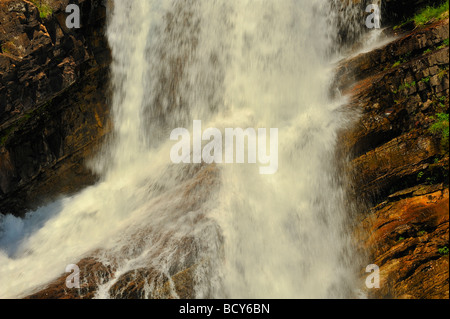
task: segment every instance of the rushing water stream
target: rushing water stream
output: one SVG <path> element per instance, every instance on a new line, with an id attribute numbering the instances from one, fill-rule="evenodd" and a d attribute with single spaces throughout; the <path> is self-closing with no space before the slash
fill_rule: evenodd
<path id="1" fill-rule="evenodd" d="M 109 21 L 107 34 L 113 57 L 111 81 L 114 93 L 112 101 L 114 132 L 91 166 L 102 176 L 100 182 L 71 197 L 64 198 L 28 214 L 24 220 L 7 215 L 1 219 L 0 250 L 0 298 L 23 296 L 62 274 L 67 264 L 75 264 L 84 256 L 94 256 L 116 270 L 114 279 L 100 286 L 96 296 L 100 298 L 116 297 L 110 290 L 121 275 L 135 269 L 155 269 L 163 279 L 195 265 L 195 296 L 199 298 L 344 298 L 354 296 L 359 272 L 346 223 L 345 189 L 341 185 L 336 167 L 335 149 L 338 130 L 348 123 L 345 113 L 339 111 L 343 101 L 331 98 L 329 93 L 333 72 L 333 48 L 337 42 L 336 14 L 328 0 L 253 1 L 249 0 L 116 0 Z M 255 164 L 172 164 L 169 151 L 174 144 L 169 138 L 172 129 L 183 127 L 192 131 L 193 120 L 201 120 L 204 128 L 278 128 L 279 134 L 277 174 L 261 175 Z M 148 283 L 144 297 L 149 297 L 155 286 Z"/>

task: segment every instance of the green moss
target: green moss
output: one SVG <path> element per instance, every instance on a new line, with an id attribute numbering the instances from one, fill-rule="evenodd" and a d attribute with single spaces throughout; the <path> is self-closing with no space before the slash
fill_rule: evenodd
<path id="1" fill-rule="evenodd" d="M 442 96 L 438 98 L 436 98 L 437 102 L 438 110 L 443 111 L 446 109 L 445 103 L 447 98 L 446 96 Z"/>
<path id="2" fill-rule="evenodd" d="M 449 46 L 449 40 L 448 38 L 444 40 L 440 43 L 441 44 L 435 46 L 431 48 L 427 48 L 427 49 L 423 51 L 422 55 L 426 55 L 434 51 L 442 49 Z"/>
<path id="3" fill-rule="evenodd" d="M 419 172 L 417 177 L 417 181 L 420 181 L 424 175 L 424 172 Z"/>
<path id="4" fill-rule="evenodd" d="M 408 89 L 412 87 L 415 87 L 416 86 L 416 82 L 414 81 L 410 83 L 406 82 L 403 83 L 399 86 L 398 91 L 399 92 L 404 91 L 402 90 Z"/>
<path id="5" fill-rule="evenodd" d="M 449 114 L 447 113 L 436 113 L 436 115 L 432 117 L 432 118 L 434 122 L 429 128 L 430 132 L 434 135 L 438 135 L 440 137 L 442 150 L 444 152 L 448 152 L 449 146 Z"/>
<path id="6" fill-rule="evenodd" d="M 53 12 L 52 8 L 43 0 L 31 0 L 32 3 L 35 4 L 35 5 L 39 11 L 41 19 L 45 19 L 49 17 Z"/>
<path id="7" fill-rule="evenodd" d="M 446 47 L 449 46 L 449 38 L 448 38 L 444 40 L 441 45 L 436 48 L 437 49 L 441 49 Z"/>
<path id="8" fill-rule="evenodd" d="M 444 138 L 445 137 L 449 138 L 449 114 L 447 113 L 437 113 L 435 117 L 432 118 L 435 120 L 434 124 L 430 127 L 430 131 L 434 134 L 442 134 Z"/>
<path id="9" fill-rule="evenodd" d="M 428 6 L 423 8 L 419 11 L 413 16 L 398 25 L 394 26 L 393 30 L 403 27 L 409 24 L 414 24 L 415 27 L 420 27 L 427 24 L 432 22 L 441 20 L 448 17 L 449 6 L 449 2 L 447 0 L 441 4 L 433 7 Z"/>
<path id="10" fill-rule="evenodd" d="M 449 253 L 449 248 L 446 246 L 443 247 L 438 249 L 439 254 L 444 255 L 448 255 Z"/>
<path id="11" fill-rule="evenodd" d="M 402 64 L 407 62 L 409 59 L 412 53 L 413 52 L 409 52 L 399 57 L 399 60 L 394 63 L 391 68 L 394 68 Z"/>
<path id="12" fill-rule="evenodd" d="M 444 69 L 446 68 L 443 69 L 442 68 L 438 74 L 438 77 L 441 81 L 444 77 L 444 76 L 448 74 L 448 69 Z"/>
<path id="13" fill-rule="evenodd" d="M 440 5 L 433 7 L 428 6 L 417 13 L 412 19 L 414 22 L 416 26 L 421 26 L 429 23 L 433 21 L 442 19 L 446 16 L 448 16 L 449 6 L 449 2 L 447 1 Z"/>

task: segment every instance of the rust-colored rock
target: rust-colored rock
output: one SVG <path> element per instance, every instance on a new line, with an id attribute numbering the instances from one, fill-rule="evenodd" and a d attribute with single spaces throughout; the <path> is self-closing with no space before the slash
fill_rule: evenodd
<path id="1" fill-rule="evenodd" d="M 350 97 L 348 108 L 354 112 L 356 119 L 355 125 L 343 132 L 340 137 L 341 153 L 352 155 L 347 171 L 353 185 L 350 193 L 351 201 L 363 203 L 360 223 L 356 231 L 361 250 L 367 257 L 367 263 L 379 265 L 381 272 L 381 289 L 367 290 L 368 296 L 374 298 L 407 298 L 412 299 L 449 298 L 448 223 L 449 200 L 448 195 L 448 138 L 431 130 L 431 126 L 436 122 L 436 113 L 448 113 L 449 102 L 448 57 L 448 17 L 447 19 L 412 31 L 399 37 L 382 48 L 362 54 L 343 62 L 337 72 L 337 87 Z"/>
<path id="2" fill-rule="evenodd" d="M 419 187 L 407 198 L 382 203 L 374 208 L 372 214 L 363 222 L 365 229 L 369 235 L 368 240 L 364 243 L 366 250 L 372 250 L 372 263 L 380 266 L 381 284 L 380 289 L 370 291 L 371 297 L 384 298 L 449 298 L 448 279 L 449 256 L 439 252 L 448 245 L 449 235 L 448 231 L 449 217 L 449 193 L 447 188 L 436 191 L 431 187 Z M 420 196 L 414 194 L 426 193 Z"/>
<path id="3" fill-rule="evenodd" d="M 69 273 L 63 275 L 44 288 L 42 288 L 37 292 L 26 297 L 23 299 L 90 299 L 94 297 L 98 289 L 98 286 L 106 282 L 111 279 L 113 270 L 111 266 L 107 266 L 93 258 L 85 258 L 77 264 L 80 270 L 80 288 L 67 288 L 66 284 L 66 280 L 69 275 Z"/>

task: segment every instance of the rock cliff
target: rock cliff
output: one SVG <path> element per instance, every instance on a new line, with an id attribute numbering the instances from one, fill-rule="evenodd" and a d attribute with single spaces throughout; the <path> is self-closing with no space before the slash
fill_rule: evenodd
<path id="1" fill-rule="evenodd" d="M 397 19 L 397 27 L 388 27 L 383 36 L 396 38 L 391 43 L 370 52 L 361 54 L 342 62 L 338 69 L 336 77 L 340 90 L 350 98 L 348 107 L 357 119 L 354 126 L 341 134 L 342 153 L 351 154 L 348 174 L 352 185 L 351 202 L 359 202 L 359 210 L 357 231 L 360 251 L 364 253 L 368 264 L 375 264 L 380 267 L 381 283 L 380 289 L 367 290 L 368 297 L 379 298 L 449 298 L 448 284 L 449 260 L 448 254 L 449 224 L 448 164 L 449 156 L 448 132 L 449 82 L 448 74 L 449 52 L 448 11 L 420 26 Z"/>
<path id="2" fill-rule="evenodd" d="M 67 194 L 95 181 L 95 177 L 84 165 L 85 159 L 90 157 L 100 139 L 109 131 L 107 97 L 108 70 L 110 54 L 104 35 L 106 8 L 97 0 L 78 0 L 81 11 L 81 29 L 67 29 L 65 9 L 69 1 L 48 1 L 1 0 L 0 5 L 0 190 L 0 213 L 20 215 L 59 194 Z"/>

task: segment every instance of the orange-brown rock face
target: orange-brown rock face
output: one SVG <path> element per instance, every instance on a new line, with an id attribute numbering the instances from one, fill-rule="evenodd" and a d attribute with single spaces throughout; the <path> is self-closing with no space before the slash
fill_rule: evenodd
<path id="1" fill-rule="evenodd" d="M 367 257 L 367 264 L 375 264 L 380 267 L 381 288 L 367 290 L 368 296 L 375 298 L 448 298 L 448 275 L 449 271 L 448 242 L 448 211 L 449 207 L 448 188 L 448 136 L 433 129 L 437 124 L 448 128 L 448 121 L 438 122 L 439 114 L 448 114 L 449 98 L 448 62 L 448 43 L 448 18 L 432 25 L 403 33 L 386 46 L 350 59 L 342 63 L 337 73 L 338 86 L 350 97 L 349 107 L 358 119 L 353 128 L 342 133 L 341 138 L 344 153 L 353 155 L 349 169 L 349 175 L 352 181 L 352 200 L 362 202 L 366 212 L 360 215 L 361 221 L 357 230 L 362 250 Z"/>
<path id="2" fill-rule="evenodd" d="M 448 188 L 438 185 L 427 187 L 420 187 L 390 197 L 389 201 L 383 203 L 375 207 L 370 218 L 364 221 L 364 225 L 370 236 L 364 244 L 367 250 L 371 250 L 374 259 L 372 262 L 380 267 L 381 281 L 380 290 L 371 290 L 370 295 L 374 297 L 419 298 L 449 298 L 448 279 L 449 258 L 441 250 L 448 245 L 449 201 Z"/>
<path id="3" fill-rule="evenodd" d="M 103 33 L 107 10 L 96 1 L 82 0 L 76 2 L 80 5 L 82 25 L 80 29 L 67 29 L 65 22 L 67 1 L 42 1 L 48 5 L 50 14 L 44 18 L 33 1 L 17 0 L 1 0 L 0 6 L 0 214 L 10 213 L 18 215 L 52 198 L 56 194 L 72 192 L 95 181 L 95 176 L 85 168 L 84 160 L 92 155 L 100 138 L 108 132 L 107 81 L 110 53 Z"/>
<path id="4" fill-rule="evenodd" d="M 23 299 L 88 299 L 93 298 L 98 289 L 98 286 L 106 282 L 111 279 L 112 270 L 110 266 L 106 266 L 93 258 L 85 258 L 78 263 L 80 278 L 79 277 L 80 288 L 67 288 L 66 281 L 70 273 L 61 276 L 42 290 Z"/>

